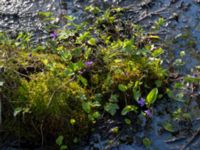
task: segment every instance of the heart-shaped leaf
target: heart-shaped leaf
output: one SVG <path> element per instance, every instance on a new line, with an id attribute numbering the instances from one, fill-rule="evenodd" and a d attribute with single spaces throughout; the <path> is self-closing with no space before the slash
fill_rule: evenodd
<path id="1" fill-rule="evenodd" d="M 91 109 L 91 106 L 89 102 L 84 102 L 82 105 L 83 110 L 87 113 L 90 113 Z"/>
<path id="2" fill-rule="evenodd" d="M 128 89 L 126 85 L 122 84 L 119 84 L 118 87 L 119 90 L 123 92 L 127 91 L 127 89 Z"/>
<path id="3" fill-rule="evenodd" d="M 64 137 L 61 135 L 56 139 L 56 145 L 57 143 L 60 147 L 63 143 Z"/>
<path id="4" fill-rule="evenodd" d="M 113 116 L 114 116 L 119 108 L 120 107 L 116 104 L 114 103 L 106 103 L 105 108 L 104 106 L 104 110 L 111 114 Z"/>

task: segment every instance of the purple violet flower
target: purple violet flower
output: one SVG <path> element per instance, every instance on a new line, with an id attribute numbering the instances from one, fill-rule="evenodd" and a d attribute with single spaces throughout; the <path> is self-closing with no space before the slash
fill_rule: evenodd
<path id="1" fill-rule="evenodd" d="M 78 72 L 81 76 L 85 71 L 85 69 L 83 70 L 78 71 Z"/>
<path id="2" fill-rule="evenodd" d="M 150 118 L 153 116 L 151 111 L 149 109 L 144 111 L 146 115 Z"/>
<path id="3" fill-rule="evenodd" d="M 85 64 L 86 67 L 91 67 L 92 66 L 94 62 L 92 61 L 89 61 L 85 62 Z"/>
<path id="4" fill-rule="evenodd" d="M 138 104 L 141 106 L 139 107 L 143 107 L 145 104 L 145 99 L 144 98 L 140 98 L 138 101 Z"/>
<path id="5" fill-rule="evenodd" d="M 56 32 L 54 30 L 50 35 L 51 38 L 55 40 L 57 37 L 58 36 Z"/>

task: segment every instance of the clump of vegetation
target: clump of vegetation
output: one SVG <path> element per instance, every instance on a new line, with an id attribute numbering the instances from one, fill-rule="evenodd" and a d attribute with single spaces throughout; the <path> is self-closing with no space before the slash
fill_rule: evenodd
<path id="1" fill-rule="evenodd" d="M 152 107 L 156 100 L 162 98 L 162 93 L 166 84 L 166 71 L 162 66 L 162 60 L 160 57 L 163 52 L 162 48 L 156 46 L 155 41 L 160 38 L 155 35 L 147 34 L 138 26 L 126 20 L 122 20 L 121 13 L 125 9 L 117 8 L 108 9 L 104 13 L 94 6 L 88 6 L 86 11 L 91 17 L 81 23 L 71 16 L 65 16 L 68 22 L 63 29 L 54 29 L 50 34 L 50 39 L 44 44 L 31 44 L 30 36 L 25 33 L 21 33 L 16 39 L 12 39 L 3 33 L 1 33 L 0 40 L 1 59 L 0 66 L 4 69 L 1 74 L 4 84 L 2 92 L 4 99 L 4 106 L 7 110 L 5 119 L 12 120 L 16 127 L 18 126 L 17 122 L 21 122 L 19 127 L 20 131 L 10 127 L 9 131 L 14 132 L 16 136 L 20 136 L 27 139 L 41 137 L 42 143 L 48 141 L 55 140 L 58 135 L 63 135 L 66 139 L 65 143 L 69 144 L 81 138 L 88 130 L 89 124 L 94 123 L 105 114 L 113 116 L 118 113 L 126 117 L 127 122 L 131 123 L 130 121 L 135 118 L 141 113 L 145 116 L 150 118 L 153 114 L 153 109 Z M 59 145 L 63 145 L 63 137 L 62 141 Z"/>

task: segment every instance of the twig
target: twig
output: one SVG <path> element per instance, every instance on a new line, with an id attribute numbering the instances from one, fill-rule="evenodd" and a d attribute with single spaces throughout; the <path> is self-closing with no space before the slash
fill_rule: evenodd
<path id="1" fill-rule="evenodd" d="M 188 146 L 194 142 L 196 138 L 200 135 L 200 127 L 195 134 L 189 139 L 188 143 L 184 146 L 183 147 L 181 150 L 185 150 Z"/>
<path id="2" fill-rule="evenodd" d="M 173 143 L 187 138 L 184 136 L 180 137 L 177 137 L 166 140 L 165 139 L 165 143 Z"/>
<path id="3" fill-rule="evenodd" d="M 36 132 L 40 135 L 40 133 L 38 129 L 36 127 L 32 119 L 31 118 L 31 123 Z"/>
<path id="4" fill-rule="evenodd" d="M 40 127 L 41 136 L 42 140 L 41 138 L 41 144 L 43 148 L 44 145 L 44 141 L 43 128 L 43 121 L 42 119 L 42 123 Z"/>
<path id="5" fill-rule="evenodd" d="M 147 18 L 147 17 L 151 17 L 152 15 L 156 15 L 160 13 L 169 7 L 169 5 L 166 6 L 156 11 L 152 12 L 151 12 L 140 18 L 136 21 L 134 22 L 137 23 L 138 23 L 143 20 Z"/>

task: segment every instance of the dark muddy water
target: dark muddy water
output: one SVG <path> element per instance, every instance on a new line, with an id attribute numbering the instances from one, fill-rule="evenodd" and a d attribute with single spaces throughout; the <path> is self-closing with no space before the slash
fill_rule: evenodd
<path id="1" fill-rule="evenodd" d="M 37 13 L 41 11 L 51 11 L 57 19 L 57 24 L 62 24 L 61 15 L 64 14 L 73 15 L 77 17 L 82 16 L 82 8 L 90 3 L 95 3 L 101 7 L 102 9 L 111 5 L 119 5 L 123 7 L 128 7 L 129 11 L 124 16 L 137 23 L 141 24 L 146 30 L 151 31 L 155 20 L 162 17 L 166 20 L 165 26 L 160 29 L 159 34 L 162 39 L 161 43 L 170 57 L 168 62 L 169 64 L 179 56 L 179 51 L 186 51 L 186 56 L 182 59 L 185 63 L 184 67 L 178 68 L 178 71 L 182 74 L 189 73 L 191 69 L 197 65 L 200 65 L 200 2 L 193 0 L 120 0 L 103 0 L 90 1 L 84 0 L 16 0 L 0 0 L 0 31 L 11 31 L 15 32 L 24 30 L 34 32 L 36 36 L 40 35 L 40 37 L 45 38 L 48 34 L 43 28 L 44 24 L 39 20 Z M 178 102 L 172 106 L 170 101 L 166 106 L 166 101 L 159 104 L 159 108 L 155 108 L 155 112 L 150 125 L 146 126 L 146 119 L 142 124 L 141 128 L 135 131 L 137 127 L 127 127 L 120 122 L 122 122 L 120 118 L 104 120 L 96 125 L 95 130 L 91 135 L 89 141 L 76 149 L 91 150 L 102 150 L 106 149 L 119 150 L 142 150 L 146 149 L 142 145 L 142 138 L 147 137 L 152 140 L 152 145 L 150 149 L 155 150 L 179 150 L 181 149 L 200 150 L 200 133 L 195 139 L 191 140 L 195 133 L 200 127 L 200 111 L 195 100 L 189 107 L 191 110 L 192 121 L 190 123 L 186 122 L 176 122 L 174 123 L 176 134 L 172 134 L 163 130 L 161 125 L 163 122 L 172 120 L 170 113 L 174 111 L 179 106 Z M 112 128 L 117 126 L 120 127 L 119 135 L 114 135 L 109 132 Z M 200 94 L 198 90 L 196 94 Z"/>

